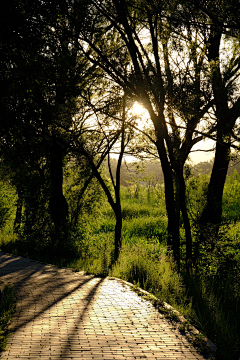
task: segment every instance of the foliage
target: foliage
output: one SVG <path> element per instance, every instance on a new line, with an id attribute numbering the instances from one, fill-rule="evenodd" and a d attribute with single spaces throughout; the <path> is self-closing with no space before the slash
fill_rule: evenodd
<path id="1" fill-rule="evenodd" d="M 186 192 L 187 198 L 187 205 L 189 213 L 190 218 L 194 226 L 195 225 L 196 226 L 203 209 L 205 204 L 206 198 L 206 194 L 209 181 L 209 175 L 198 175 L 194 176 L 191 176 L 187 181 L 187 185 L 186 183 L 187 188 Z"/>
<path id="2" fill-rule="evenodd" d="M 86 191 L 80 214 L 80 223 L 78 218 L 77 224 L 73 226 L 70 216 L 67 227 L 67 233 L 65 234 L 64 241 L 58 243 L 56 247 L 52 241 L 53 225 L 49 212 L 49 206 L 48 187 L 41 184 L 41 178 L 37 172 L 33 172 L 25 175 L 28 182 L 24 200 L 21 221 L 21 226 L 17 234 L 13 234 L 13 224 L 16 212 L 14 204 L 16 197 L 14 187 L 11 187 L 7 182 L 3 182 L 3 190 L 9 188 L 12 193 L 15 197 L 9 198 L 11 207 L 9 215 L 11 221 L 9 221 L 1 233 L 1 249 L 12 253 L 19 254 L 39 260 L 43 258 L 47 261 L 54 261 L 62 264 L 72 258 L 81 256 L 81 251 L 80 241 L 85 231 L 82 227 L 91 213 L 97 213 L 97 205 L 103 195 L 95 179 Z M 75 205 L 74 201 L 81 187 L 79 183 L 81 179 L 74 177 L 76 174 L 68 169 L 65 174 L 65 189 L 68 193 L 67 199 L 70 201 L 70 208 Z M 77 188 L 76 181 L 79 186 Z"/>
<path id="3" fill-rule="evenodd" d="M 7 327 L 8 326 L 12 316 L 15 309 L 15 305 L 16 301 L 14 293 L 14 289 L 9 285 L 5 285 L 2 291 L 2 297 L 0 301 L 0 351 L 5 350 L 7 343 L 8 330 Z"/>
<path id="4" fill-rule="evenodd" d="M 84 216 L 86 214 L 90 214 L 96 211 L 96 207 L 99 202 L 101 203 L 103 195 L 103 192 L 99 183 L 93 175 L 91 170 L 86 162 L 82 159 L 72 158 L 66 165 L 64 169 L 64 181 L 63 188 L 64 194 L 68 204 L 69 212 L 69 221 L 73 230 L 78 227 L 78 224 Z"/>
<path id="5" fill-rule="evenodd" d="M 4 228 L 7 222 L 10 223 L 13 221 L 13 213 L 15 209 L 16 196 L 16 192 L 9 182 L 9 180 L 2 180 L 4 179 L 0 180 L 0 229 Z"/>
<path id="6" fill-rule="evenodd" d="M 235 222 L 240 220 L 240 215 L 239 211 L 240 205 L 240 177 L 236 169 L 232 174 L 227 177 L 224 189 L 223 196 L 223 220 L 226 221 L 231 221 Z"/>
<path id="7" fill-rule="evenodd" d="M 210 177 L 206 175 L 201 175 L 190 177 L 187 182 L 188 204 L 191 216 L 192 223 L 192 227 L 195 231 L 194 244 L 197 251 L 197 257 L 198 265 L 195 272 L 190 276 L 186 282 L 189 294 L 192 298 L 192 304 L 196 314 L 200 327 L 217 346 L 217 359 L 239 359 L 239 333 L 240 321 L 238 307 L 240 296 L 239 280 L 240 278 L 240 256 L 239 233 L 239 189 L 240 179 L 236 170 L 234 173 L 228 176 L 225 184 L 223 196 L 223 221 L 217 238 L 215 235 L 213 239 L 208 238 L 211 243 L 199 243 L 198 232 L 198 218 L 204 205 L 207 186 Z"/>

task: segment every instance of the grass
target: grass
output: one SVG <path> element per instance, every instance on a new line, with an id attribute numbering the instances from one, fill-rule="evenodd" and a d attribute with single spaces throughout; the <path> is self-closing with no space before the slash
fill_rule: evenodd
<path id="1" fill-rule="evenodd" d="M 63 257 L 47 258 L 43 250 L 39 259 L 39 252 L 30 256 L 45 262 L 49 261 L 61 266 L 67 266 L 90 273 L 117 277 L 132 283 L 150 292 L 162 301 L 167 302 L 179 311 L 187 319 L 187 324 L 191 323 L 195 326 L 217 345 L 216 360 L 239 360 L 240 354 L 240 313 L 239 309 L 240 297 L 240 221 L 237 217 L 236 204 L 228 198 L 226 205 L 229 212 L 229 218 L 227 218 L 227 211 L 224 210 L 225 225 L 221 227 L 221 236 L 213 253 L 208 253 L 200 243 L 200 260 L 198 269 L 189 276 L 182 271 L 179 275 L 172 260 L 166 255 L 167 219 L 164 204 L 163 193 L 157 190 L 152 192 L 150 199 L 145 189 L 140 187 L 138 197 L 134 197 L 126 189 L 122 188 L 122 212 L 123 216 L 122 249 L 117 263 L 112 268 L 114 247 L 114 231 L 115 221 L 113 211 L 104 199 L 93 214 L 83 214 L 78 231 L 74 233 L 75 256 L 67 259 Z M 199 177 L 195 181 L 195 188 L 192 180 L 188 189 L 192 216 L 197 216 L 200 212 L 202 205 L 201 197 L 207 180 Z M 1 250 L 21 254 L 19 239 L 13 239 L 11 231 L 2 229 Z M 182 249 L 181 250 L 184 254 L 184 230 L 180 229 Z M 230 185 L 228 181 L 225 196 L 230 196 Z M 193 240 L 197 242 L 197 232 Z M 195 342 L 201 342 L 199 337 Z M 194 230 L 194 221 L 191 226 Z M 26 242 L 24 247 L 29 248 Z"/>
<path id="2" fill-rule="evenodd" d="M 174 263 L 166 255 L 166 248 L 157 242 L 147 243 L 142 240 L 135 244 L 124 244 L 124 245 L 119 258 L 111 273 L 112 276 L 120 278 L 134 284 L 138 284 L 138 286 L 152 293 L 159 298 L 167 302 L 171 303 L 172 306 L 180 306 L 184 297 L 185 289 L 180 276 L 177 272 Z"/>
<path id="3" fill-rule="evenodd" d="M 15 308 L 16 298 L 15 300 L 14 289 L 9 285 L 5 285 L 2 291 L 2 298 L 0 302 L 0 351 L 2 351 L 6 349 L 7 341 L 9 332 L 8 330 L 8 326 L 11 320 L 13 312 L 14 312 Z"/>

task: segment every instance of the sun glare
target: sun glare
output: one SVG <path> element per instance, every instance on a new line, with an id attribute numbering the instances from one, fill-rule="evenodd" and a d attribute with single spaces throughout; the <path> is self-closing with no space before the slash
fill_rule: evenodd
<path id="1" fill-rule="evenodd" d="M 133 105 L 131 110 L 132 110 L 133 115 L 138 116 L 142 116 L 145 110 L 143 106 L 137 102 L 136 101 Z"/>

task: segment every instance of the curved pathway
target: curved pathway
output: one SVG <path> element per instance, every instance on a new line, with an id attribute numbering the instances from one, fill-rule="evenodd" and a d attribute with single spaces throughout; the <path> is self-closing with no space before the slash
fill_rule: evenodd
<path id="1" fill-rule="evenodd" d="M 0 283 L 1 289 L 5 283 L 15 284 L 17 293 L 17 304 L 10 328 L 12 332 L 8 342 L 7 350 L 0 355 L 2 360 L 23 359 L 39 360 L 44 359 L 49 360 L 72 359 L 93 359 L 98 360 L 105 359 L 116 360 L 145 359 L 175 359 L 200 360 L 208 358 L 199 354 L 188 342 L 185 336 L 174 330 L 166 319 L 147 301 L 140 298 L 126 285 L 116 280 L 98 278 L 93 276 L 82 275 L 71 270 L 58 268 L 52 265 L 46 265 L 24 258 L 10 255 L 0 252 Z"/>

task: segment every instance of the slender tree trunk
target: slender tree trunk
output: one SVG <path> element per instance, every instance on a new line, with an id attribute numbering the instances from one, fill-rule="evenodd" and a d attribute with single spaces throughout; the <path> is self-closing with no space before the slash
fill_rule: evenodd
<path id="1" fill-rule="evenodd" d="M 187 210 L 186 201 L 186 187 L 184 178 L 183 174 L 183 170 L 182 168 L 179 174 L 179 184 L 180 192 L 179 190 L 180 204 L 181 211 L 183 218 L 185 232 L 186 244 L 186 256 L 185 260 L 186 264 L 186 269 L 188 273 L 191 270 L 192 266 L 192 237 L 190 223 Z"/>
<path id="2" fill-rule="evenodd" d="M 18 192 L 17 206 L 15 218 L 14 223 L 14 233 L 18 233 L 21 225 L 22 213 L 23 202 L 23 198 L 21 192 Z"/>
<path id="3" fill-rule="evenodd" d="M 114 258 L 116 262 L 119 256 L 122 245 L 122 219 L 121 206 L 118 206 L 115 212 L 116 219 L 115 230 L 115 247 Z"/>
<path id="4" fill-rule="evenodd" d="M 83 199 L 85 192 L 87 189 L 92 180 L 94 175 L 92 173 L 87 180 L 85 182 L 83 187 L 78 195 L 77 202 L 76 210 L 75 211 L 73 215 L 72 216 L 71 223 L 75 228 L 77 225 L 79 216 L 81 209 L 81 200 Z"/>
<path id="5" fill-rule="evenodd" d="M 121 248 L 122 248 L 122 212 L 121 208 L 120 189 L 120 176 L 123 157 L 125 146 L 125 131 L 126 109 L 126 97 L 124 93 L 123 100 L 123 108 L 122 119 L 121 140 L 121 145 L 120 152 L 117 164 L 116 175 L 116 185 L 114 186 L 115 194 L 116 203 L 115 204 L 115 214 L 116 218 L 115 233 L 115 262 L 116 262 L 119 256 Z M 113 184 L 114 185 L 114 181 Z"/>
<path id="6" fill-rule="evenodd" d="M 191 270 L 192 266 L 192 237 L 190 223 L 187 209 L 186 200 L 186 189 L 185 180 L 183 174 L 183 168 L 182 166 L 178 166 L 175 177 L 175 198 L 176 214 L 178 225 L 179 227 L 180 217 L 180 213 L 181 211 L 184 225 L 186 244 L 186 255 L 185 260 L 187 273 Z"/>
<path id="7" fill-rule="evenodd" d="M 51 182 L 50 191 L 50 211 L 51 217 L 55 227 L 55 237 L 54 242 L 56 246 L 59 241 L 63 240 L 67 233 L 67 227 L 68 205 L 63 193 L 63 152 L 62 147 L 58 144 L 56 139 L 53 139 L 52 149 L 51 153 L 50 162 L 50 178 Z"/>
<path id="8" fill-rule="evenodd" d="M 167 157 L 167 155 L 163 139 L 159 138 L 156 143 L 159 155 L 161 161 L 162 169 L 164 177 L 165 193 L 165 197 L 166 207 L 168 218 L 168 238 L 167 245 L 169 249 L 173 251 L 173 255 L 176 262 L 179 270 L 180 270 L 180 245 L 179 226 L 178 219 L 177 221 L 176 206 L 174 196 L 173 173 Z"/>

